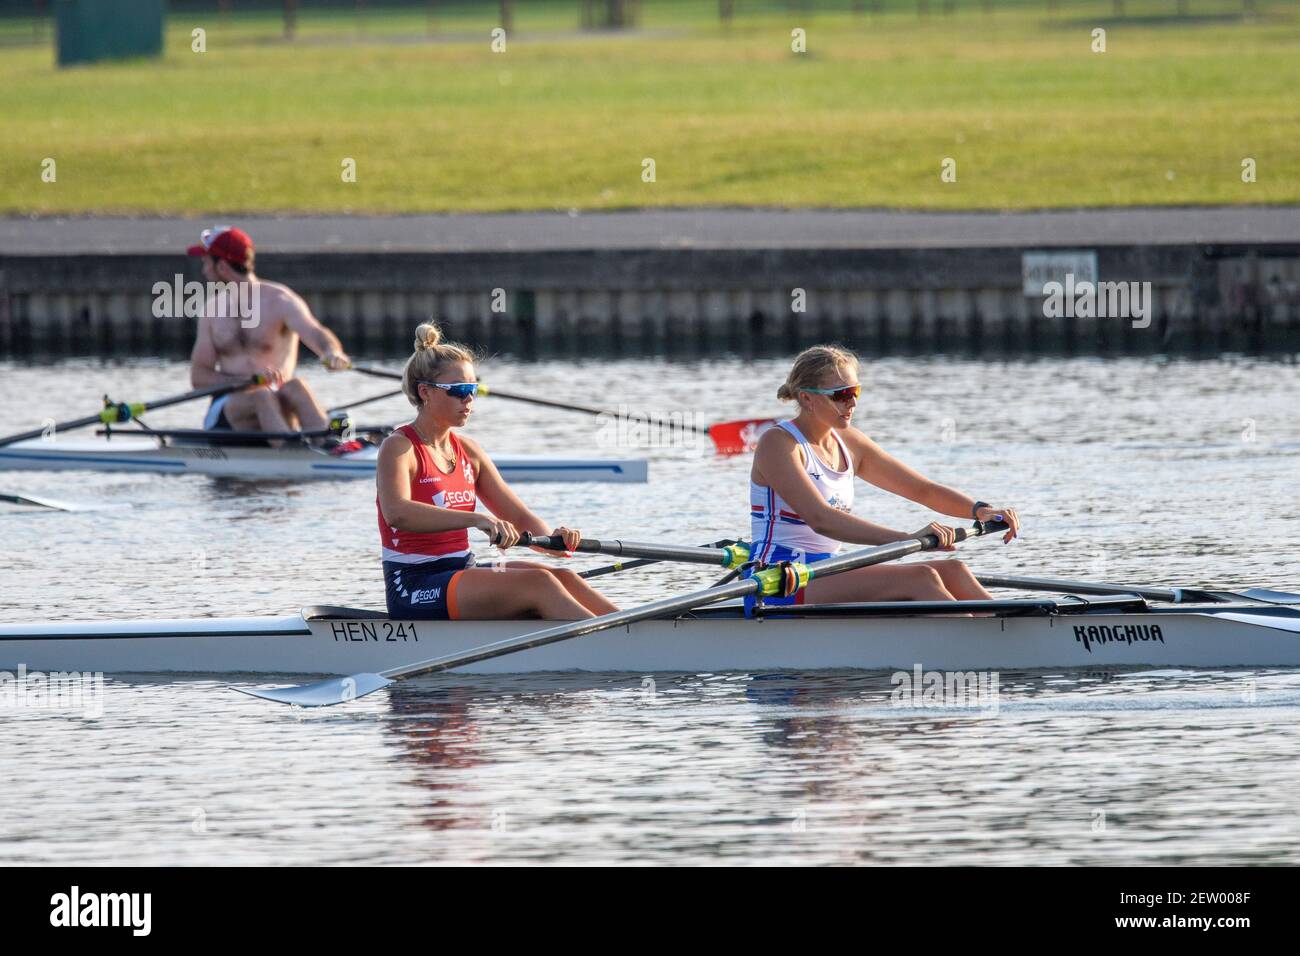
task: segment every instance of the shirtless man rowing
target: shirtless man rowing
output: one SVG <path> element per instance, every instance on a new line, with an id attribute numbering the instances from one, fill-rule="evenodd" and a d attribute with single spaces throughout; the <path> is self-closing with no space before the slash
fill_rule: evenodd
<path id="1" fill-rule="evenodd" d="M 210 297 L 199 320 L 196 340 L 191 357 L 192 387 L 199 388 L 247 379 L 257 373 L 268 383 L 218 397 L 208 409 L 204 428 L 278 432 L 327 428 L 328 416 L 307 384 L 294 376 L 300 339 L 332 370 L 348 368 L 351 362 L 337 337 L 316 319 L 303 299 L 284 285 L 259 279 L 254 272 L 254 248 L 251 238 L 239 228 L 222 226 L 202 231 L 201 244 L 189 247 L 188 255 L 202 257 L 202 271 L 206 281 L 225 283 L 238 294 Z"/>

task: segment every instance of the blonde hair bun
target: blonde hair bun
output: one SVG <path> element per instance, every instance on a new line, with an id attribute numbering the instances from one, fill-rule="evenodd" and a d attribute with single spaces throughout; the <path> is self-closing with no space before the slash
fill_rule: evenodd
<path id="1" fill-rule="evenodd" d="M 436 348 L 442 340 L 442 331 L 435 322 L 421 323 L 415 331 L 415 351 L 420 352 Z"/>
<path id="2" fill-rule="evenodd" d="M 403 373 L 403 389 L 409 401 L 418 409 L 422 404 L 419 395 L 419 383 L 434 381 L 442 366 L 457 363 L 475 364 L 476 357 L 468 347 L 444 340 L 442 332 L 436 323 L 431 321 L 418 325 L 415 331 L 414 352 L 408 360 Z"/>

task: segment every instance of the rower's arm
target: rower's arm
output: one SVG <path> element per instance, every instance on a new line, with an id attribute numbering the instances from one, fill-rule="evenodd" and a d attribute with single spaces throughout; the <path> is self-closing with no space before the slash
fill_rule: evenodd
<path id="1" fill-rule="evenodd" d="M 885 451 L 867 436 L 858 433 L 852 436 L 852 442 L 859 453 L 856 473 L 858 477 L 884 490 L 908 499 L 940 514 L 970 519 L 975 500 L 951 487 L 932 481 Z"/>
<path id="2" fill-rule="evenodd" d="M 782 429 L 770 429 L 760 440 L 755 453 L 753 468 L 756 482 L 775 490 L 813 531 L 844 543 L 874 545 L 889 543 L 905 539 L 913 535 L 861 519 L 828 504 L 809 477 L 801 458 L 798 444 Z"/>
<path id="3" fill-rule="evenodd" d="M 432 533 L 480 527 L 483 517 L 473 512 L 444 508 L 412 500 L 410 496 L 410 484 L 416 468 L 416 457 L 410 441 L 402 434 L 392 434 L 380 446 L 377 464 L 377 491 L 382 515 L 388 524 L 401 532 Z"/>
<path id="4" fill-rule="evenodd" d="M 210 319 L 204 314 L 198 321 L 196 338 L 191 355 L 191 383 L 193 388 L 204 388 L 237 380 L 238 377 L 225 374 L 217 370 L 218 356 L 212 335 Z"/>
<path id="5" fill-rule="evenodd" d="M 313 315 L 305 300 L 291 290 L 285 289 L 286 302 L 285 325 L 299 336 L 304 344 L 325 362 L 330 368 L 345 368 L 351 363 L 339 339 Z"/>
<path id="6" fill-rule="evenodd" d="M 512 524 L 520 531 L 526 531 L 535 535 L 549 535 L 552 529 L 524 504 L 508 485 L 491 459 L 476 442 L 461 434 L 460 439 L 470 457 L 475 469 L 476 478 L 475 489 L 478 499 L 497 517 Z"/>

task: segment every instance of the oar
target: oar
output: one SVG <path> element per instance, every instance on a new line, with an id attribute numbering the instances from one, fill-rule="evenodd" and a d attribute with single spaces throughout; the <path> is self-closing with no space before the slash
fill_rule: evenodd
<path id="1" fill-rule="evenodd" d="M 1238 591 L 1183 587 L 1166 588 L 999 575 L 978 575 L 977 580 L 986 587 L 999 587 L 1070 594 L 1118 595 L 1134 595 L 1147 600 L 1170 603 L 1226 603 L 1243 600 L 1258 603 L 1286 605 L 1300 603 L 1300 596 L 1295 593 L 1255 588 Z"/>
<path id="2" fill-rule="evenodd" d="M 132 403 L 113 403 L 105 396 L 105 408 L 95 415 L 58 423 L 52 426 L 0 438 L 0 447 L 26 440 L 39 438 L 50 432 L 68 431 L 101 423 L 114 424 L 128 422 L 148 411 L 176 405 L 206 397 L 216 397 L 261 383 L 261 376 L 254 376 L 244 381 L 206 387 L 178 395 L 146 402 Z"/>
<path id="3" fill-rule="evenodd" d="M 1133 595 L 1161 602 L 1179 603 L 1183 600 L 1180 589 L 1171 589 L 1128 586 L 1039 578 L 996 575 L 978 575 L 977 580 L 986 587 L 997 587 L 1071 594 L 1122 595 Z"/>
<path id="4" fill-rule="evenodd" d="M 81 512 L 124 509 L 132 506 L 130 503 L 105 503 L 84 504 L 40 495 L 7 493 L 0 493 L 0 501 L 49 509 L 57 511 L 70 512 Z"/>
<path id="5" fill-rule="evenodd" d="M 331 414 L 346 411 L 367 404 L 398 396 L 404 393 L 404 389 L 397 389 L 364 398 L 357 401 L 344 404 L 331 409 Z"/>
<path id="6" fill-rule="evenodd" d="M 583 538 L 573 551 L 577 552 L 650 559 L 657 561 L 671 561 L 706 564 L 728 568 L 739 567 L 749 560 L 749 550 L 746 546 L 733 543 L 719 548 L 678 546 L 630 542 L 618 540 L 605 541 Z M 535 536 L 526 532 L 520 536 L 518 546 L 535 547 L 555 551 L 567 551 L 561 536 Z"/>
<path id="7" fill-rule="evenodd" d="M 889 561 L 939 546 L 935 535 L 927 535 L 827 558 L 809 565 L 794 563 L 765 568 L 742 580 L 579 621 L 565 623 L 454 654 L 389 669 L 379 673 L 362 673 L 305 685 L 263 690 L 236 690 L 274 702 L 304 706 L 328 706 L 360 698 L 401 679 L 448 670 L 662 616 L 678 614 L 729 599 L 754 595 L 773 596 L 795 592 L 815 579 Z M 972 529 L 956 529 L 956 541 L 1008 528 L 1004 522 L 976 522 Z"/>
<path id="8" fill-rule="evenodd" d="M 115 431 L 107 429 L 97 430 L 97 434 L 150 436 L 202 442 L 213 445 L 279 440 L 284 441 L 294 441 L 325 437 L 339 437 L 346 429 L 329 428 L 279 432 L 271 431 L 239 431 L 223 429 L 158 429 L 145 427 L 139 430 L 127 429 Z M 388 435 L 394 428 L 390 425 L 354 426 L 350 429 L 357 435 Z"/>
<path id="9" fill-rule="evenodd" d="M 716 423 L 708 426 L 689 424 L 646 413 L 622 412 L 579 403 L 564 402 L 516 393 L 479 383 L 480 394 L 547 407 L 599 416 L 619 417 L 664 428 L 679 429 L 709 436 L 719 453 L 734 454 L 750 450 L 763 430 L 775 423 L 773 418 L 754 418 Z M 398 380 L 404 376 L 400 373 L 364 364 L 354 364 L 349 367 L 359 373 Z"/>
<path id="10" fill-rule="evenodd" d="M 653 559 L 643 558 L 624 562 L 620 561 L 615 563 L 585 570 L 578 573 L 578 577 L 587 578 L 597 577 L 656 564 L 663 563 L 661 559 Z M 703 548 L 724 548 L 739 543 L 733 539 L 724 539 L 699 546 Z"/>

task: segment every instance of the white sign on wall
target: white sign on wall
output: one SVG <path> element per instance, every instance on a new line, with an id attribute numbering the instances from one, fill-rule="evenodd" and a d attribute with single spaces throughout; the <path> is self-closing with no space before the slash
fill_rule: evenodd
<path id="1" fill-rule="evenodd" d="M 1095 250 L 1024 251 L 1022 258 L 1023 295 L 1041 298 L 1044 294 L 1044 286 L 1049 282 L 1066 283 L 1067 275 L 1072 275 L 1075 286 L 1082 281 L 1097 283 L 1098 277 L 1097 254 Z"/>

